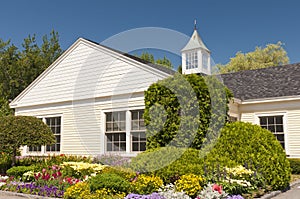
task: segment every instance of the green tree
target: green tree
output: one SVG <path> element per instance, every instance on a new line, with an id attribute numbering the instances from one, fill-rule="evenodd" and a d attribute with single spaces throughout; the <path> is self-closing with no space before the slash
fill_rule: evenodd
<path id="1" fill-rule="evenodd" d="M 173 69 L 173 66 L 170 60 L 165 56 L 163 57 L 165 58 L 160 59 L 156 59 L 156 61 L 153 55 L 147 52 L 143 52 L 139 57 L 144 60 L 150 63 L 161 65 L 168 68 Z"/>
<path id="2" fill-rule="evenodd" d="M 280 42 L 279 42 L 275 44 L 269 44 L 264 48 L 258 47 L 252 52 L 245 53 L 237 52 L 235 57 L 231 58 L 229 63 L 228 63 L 224 65 L 219 64 L 215 67 L 219 70 L 220 73 L 239 72 L 237 71 L 256 69 L 264 68 L 273 66 L 277 66 L 287 64 L 289 63 L 289 59 L 285 50 L 282 43 Z"/>
<path id="3" fill-rule="evenodd" d="M 166 57 L 165 55 L 163 59 L 157 59 L 155 62 L 155 63 L 166 67 L 172 69 L 173 67 L 173 66 L 170 60 L 166 58 Z"/>
<path id="4" fill-rule="evenodd" d="M 50 39 L 46 34 L 43 38 L 43 41 L 41 45 L 38 45 L 35 35 L 25 38 L 21 50 L 12 44 L 10 40 L 6 41 L 0 40 L 0 100 L 0 116 L 7 115 L 2 112 L 8 113 L 6 111 L 2 111 L 2 107 L 7 107 L 8 101 L 14 99 L 18 95 L 39 75 L 53 62 L 62 54 L 62 50 L 59 43 L 59 37 L 57 32 L 53 31 L 50 34 Z"/>
<path id="5" fill-rule="evenodd" d="M 185 147 L 191 147 L 196 149 L 200 149 L 203 143 L 207 144 L 211 143 L 218 134 L 219 131 L 224 124 L 227 117 L 229 100 L 232 96 L 231 92 L 216 78 L 212 76 L 203 77 L 195 74 L 186 75 L 176 74 L 175 75 L 152 84 L 144 93 L 145 97 L 145 108 L 144 119 L 147 126 L 146 134 L 147 138 L 147 149 L 151 149 L 168 146 Z"/>
<path id="6" fill-rule="evenodd" d="M 7 116 L 1 118 L 0 123 L 0 151 L 6 152 L 10 154 L 12 159 L 12 166 L 14 166 L 16 162 L 16 156 L 20 147 L 25 145 L 30 146 L 37 146 L 51 144 L 55 143 L 55 138 L 50 128 L 43 122 L 39 119 L 35 117 L 29 116 Z"/>
<path id="7" fill-rule="evenodd" d="M 143 52 L 140 57 L 142 59 L 146 61 L 151 63 L 155 63 L 154 56 L 151 54 L 147 52 Z"/>

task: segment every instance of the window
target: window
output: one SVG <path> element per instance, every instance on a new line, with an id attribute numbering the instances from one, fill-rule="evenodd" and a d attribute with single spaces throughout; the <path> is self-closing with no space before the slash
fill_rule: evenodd
<path id="1" fill-rule="evenodd" d="M 56 140 L 56 143 L 52 145 L 47 145 L 46 147 L 46 151 L 49 152 L 58 152 L 60 151 L 61 137 L 61 117 L 47 117 L 49 118 L 45 118 L 46 123 L 50 128 L 54 135 Z"/>
<path id="2" fill-rule="evenodd" d="M 41 146 L 34 146 L 36 147 L 31 146 L 29 148 L 28 146 L 28 151 L 31 152 L 41 152 Z"/>
<path id="3" fill-rule="evenodd" d="M 146 151 L 146 136 L 145 132 L 146 130 L 143 117 L 144 110 L 132 110 L 130 111 L 109 112 L 105 113 L 106 120 L 105 122 L 106 126 L 105 130 L 106 150 L 108 152 L 126 152 L 133 151 L 131 152 Z M 129 137 L 131 139 L 125 139 Z"/>
<path id="4" fill-rule="evenodd" d="M 205 54 L 203 54 L 202 63 L 203 68 L 206 69 L 208 68 L 208 56 Z"/>
<path id="5" fill-rule="evenodd" d="M 275 116 L 263 116 L 259 117 L 260 125 L 262 127 L 266 129 L 267 129 L 273 133 L 282 146 L 284 148 L 285 148 L 284 137 L 284 132 L 283 119 L 283 115 L 277 115 Z"/>
<path id="6" fill-rule="evenodd" d="M 189 52 L 191 53 L 186 53 L 186 69 L 191 69 L 198 68 L 198 57 L 197 52 Z"/>
<path id="7" fill-rule="evenodd" d="M 143 118 L 144 110 L 133 110 L 135 111 L 131 111 L 131 150 L 134 151 L 145 151 L 146 149 L 146 138 L 144 120 Z"/>
<path id="8" fill-rule="evenodd" d="M 126 113 L 127 112 L 124 111 L 120 112 L 112 112 L 106 113 L 106 151 L 126 151 Z"/>

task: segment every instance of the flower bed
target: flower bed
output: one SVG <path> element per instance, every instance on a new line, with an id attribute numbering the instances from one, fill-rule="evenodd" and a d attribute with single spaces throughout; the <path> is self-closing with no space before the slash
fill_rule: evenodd
<path id="1" fill-rule="evenodd" d="M 138 198 L 145 199 L 208 199 L 243 199 L 242 193 L 247 198 L 252 198 L 248 195 L 257 188 L 252 185 L 254 179 L 250 178 L 255 173 L 241 166 L 233 168 L 225 168 L 229 176 L 220 178 L 218 182 L 213 183 L 214 179 L 212 179 L 208 176 L 200 176 L 193 174 L 180 175 L 175 182 L 165 185 L 163 181 L 157 176 L 136 173 L 129 169 L 125 169 L 121 167 L 111 167 L 104 165 L 79 162 L 65 162 L 61 164 L 49 166 L 39 171 L 34 170 L 23 173 L 22 177 L 6 176 L 0 178 L 1 188 L 3 190 L 42 196 L 49 197 L 56 197 L 73 199 L 86 198 L 117 198 L 134 199 Z M 15 168 L 15 173 L 19 173 L 19 169 Z M 23 167 L 22 171 L 27 171 Z"/>

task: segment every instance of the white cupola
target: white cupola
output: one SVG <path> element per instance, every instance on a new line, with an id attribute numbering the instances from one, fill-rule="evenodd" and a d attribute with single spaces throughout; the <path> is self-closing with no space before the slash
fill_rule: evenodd
<path id="1" fill-rule="evenodd" d="M 197 31 L 196 25 L 196 21 L 195 24 L 194 31 L 189 41 L 185 47 L 181 50 L 182 56 L 182 73 L 184 74 L 201 73 L 209 75 L 211 74 L 211 63 L 210 52 L 203 42 Z"/>

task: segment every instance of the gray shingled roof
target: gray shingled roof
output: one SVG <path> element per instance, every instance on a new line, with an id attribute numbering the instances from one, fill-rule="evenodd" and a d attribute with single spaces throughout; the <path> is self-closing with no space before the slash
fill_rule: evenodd
<path id="1" fill-rule="evenodd" d="M 243 100 L 257 99 L 279 97 L 300 95 L 300 63 L 296 63 L 298 64 L 293 64 L 281 66 L 271 67 L 262 69 L 250 70 L 242 71 L 233 73 L 223 74 L 221 76 L 225 85 L 233 92 L 235 98 Z"/>

